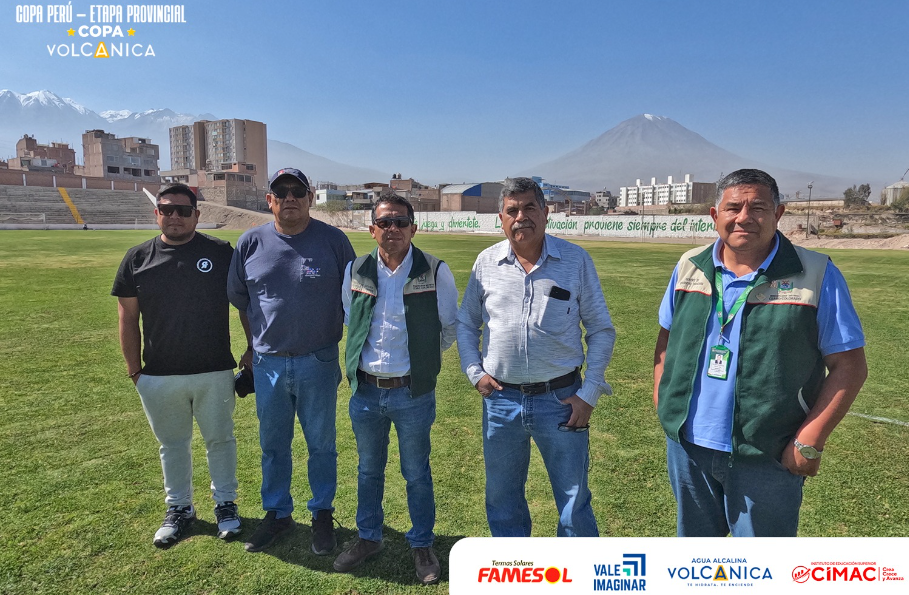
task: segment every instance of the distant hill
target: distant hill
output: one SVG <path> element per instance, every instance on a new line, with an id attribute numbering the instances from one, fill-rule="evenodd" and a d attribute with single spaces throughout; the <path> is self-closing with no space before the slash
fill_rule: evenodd
<path id="1" fill-rule="evenodd" d="M 330 181 L 339 184 L 356 184 L 368 182 L 383 181 L 390 179 L 391 173 L 384 173 L 377 170 L 352 166 L 336 162 L 320 156 L 313 154 L 287 143 L 269 139 L 267 145 L 269 165 L 269 171 L 273 172 L 282 167 L 292 167 L 302 170 L 313 182 L 324 181 Z"/>
<path id="2" fill-rule="evenodd" d="M 658 182 L 666 182 L 667 176 L 673 176 L 674 182 L 683 180 L 685 174 L 692 174 L 692 181 L 714 182 L 721 176 L 740 168 L 749 167 L 763 169 L 775 177 L 783 194 L 806 188 L 808 181 L 814 181 L 814 196 L 841 196 L 844 189 L 854 183 L 835 177 L 784 169 L 760 163 L 734 154 L 714 144 L 668 117 L 643 114 L 626 120 L 579 148 L 553 160 L 526 171 L 526 175 L 539 175 L 551 182 L 591 191 L 606 188 L 615 193 L 622 186 L 634 185 L 638 178 L 646 184 L 655 176 Z"/>

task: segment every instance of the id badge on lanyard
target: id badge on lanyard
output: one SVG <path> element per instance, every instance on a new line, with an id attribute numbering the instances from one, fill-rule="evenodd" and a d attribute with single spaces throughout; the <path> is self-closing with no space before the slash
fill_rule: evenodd
<path id="1" fill-rule="evenodd" d="M 724 311 L 722 273 L 718 267 L 715 271 L 715 285 L 718 295 L 716 311 L 720 326 L 720 341 L 723 341 L 725 327 L 730 323 L 746 301 L 749 294 L 756 284 L 757 276 L 751 280 L 743 292 L 735 301 L 727 318 Z M 728 379 L 730 365 L 732 353 L 730 349 L 721 344 L 711 347 L 707 371 L 707 377 L 723 380 Z"/>

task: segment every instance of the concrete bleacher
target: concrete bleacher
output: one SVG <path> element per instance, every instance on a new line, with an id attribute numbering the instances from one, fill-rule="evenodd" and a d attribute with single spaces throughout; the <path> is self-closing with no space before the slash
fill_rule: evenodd
<path id="1" fill-rule="evenodd" d="M 68 193 L 70 198 L 85 222 L 89 225 L 122 224 L 156 224 L 153 209 L 153 205 L 142 191 L 104 190 L 82 189 L 69 189 Z"/>
<path id="2" fill-rule="evenodd" d="M 90 226 L 95 225 L 121 224 L 130 225 L 155 224 L 153 207 L 143 192 L 115 190 L 67 189 L 68 195 L 86 224 Z M 0 186 L 0 223 L 34 223 L 37 216 L 43 213 L 44 223 L 49 225 L 60 224 L 75 224 L 76 220 L 57 188 L 48 187 Z"/>
<path id="3" fill-rule="evenodd" d="M 73 224 L 75 220 L 69 208 L 63 200 L 57 188 L 14 186 L 0 186 L 0 217 L 7 221 L 15 220 L 17 214 L 22 214 L 21 222 L 34 222 L 34 215 L 43 213 L 46 224 Z"/>

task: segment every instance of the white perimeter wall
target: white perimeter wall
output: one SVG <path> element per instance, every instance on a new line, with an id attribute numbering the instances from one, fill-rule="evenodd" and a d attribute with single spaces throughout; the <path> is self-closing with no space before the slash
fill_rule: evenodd
<path id="1" fill-rule="evenodd" d="M 567 216 L 563 213 L 555 213 L 549 215 L 548 232 L 561 235 L 600 236 L 635 238 L 716 238 L 716 231 L 712 220 L 709 216 L 673 215 Z M 419 212 L 415 214 L 420 231 L 435 231 L 448 233 L 467 232 L 502 233 L 501 223 L 497 214 L 478 214 L 474 212 L 462 211 L 458 212 Z"/>

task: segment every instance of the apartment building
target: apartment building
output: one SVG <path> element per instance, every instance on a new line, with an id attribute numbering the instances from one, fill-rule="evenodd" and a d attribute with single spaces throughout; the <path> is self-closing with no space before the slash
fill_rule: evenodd
<path id="1" fill-rule="evenodd" d="M 74 149 L 70 148 L 69 143 L 53 142 L 49 144 L 41 144 L 32 136 L 26 134 L 16 143 L 16 157 L 10 159 L 7 165 L 8 169 L 31 171 L 50 171 L 62 173 L 73 173 L 76 166 L 76 158 Z"/>
<path id="2" fill-rule="evenodd" d="M 263 189 L 267 186 L 267 129 L 265 123 L 244 119 L 224 119 L 215 121 L 200 120 L 192 124 L 173 127 L 169 129 L 169 136 L 171 156 L 171 170 L 224 171 L 228 171 L 233 164 L 240 163 L 254 165 L 253 184 L 257 187 Z"/>
<path id="3" fill-rule="evenodd" d="M 160 154 L 158 145 L 151 143 L 150 139 L 135 137 L 117 138 L 114 134 L 98 129 L 86 131 L 82 136 L 84 168 L 84 175 L 88 177 L 98 177 L 113 180 L 122 180 L 152 183 L 160 183 L 158 160 Z"/>

